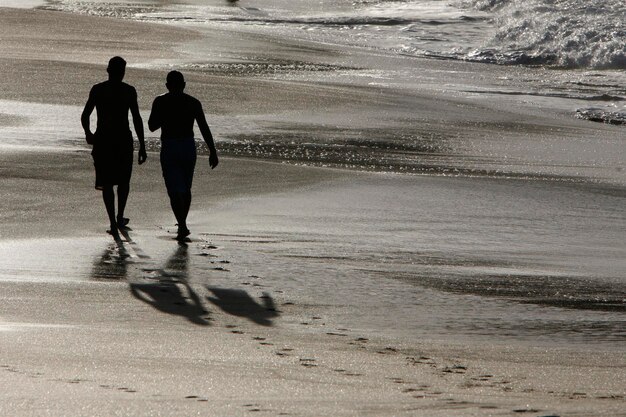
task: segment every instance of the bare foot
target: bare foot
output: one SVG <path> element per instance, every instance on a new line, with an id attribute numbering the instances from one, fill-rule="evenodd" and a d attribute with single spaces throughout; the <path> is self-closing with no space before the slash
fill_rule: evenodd
<path id="1" fill-rule="evenodd" d="M 117 217 L 117 228 L 120 230 L 130 229 L 128 227 L 129 219 L 127 218 L 121 217 Z"/>
<path id="2" fill-rule="evenodd" d="M 190 234 L 190 230 L 185 226 L 179 226 L 178 229 L 176 240 L 181 241 L 185 241 L 186 239 Z"/>
<path id="3" fill-rule="evenodd" d="M 112 224 L 114 225 L 111 225 L 110 229 L 106 231 L 109 234 L 113 236 L 113 237 L 116 241 L 120 241 L 121 240 L 117 226 L 117 225 Z"/>

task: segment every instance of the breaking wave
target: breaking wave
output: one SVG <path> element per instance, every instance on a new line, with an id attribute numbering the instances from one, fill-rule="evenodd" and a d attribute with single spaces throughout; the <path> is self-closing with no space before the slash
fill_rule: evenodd
<path id="1" fill-rule="evenodd" d="M 493 13 L 495 32 L 484 47 L 474 50 L 467 55 L 467 59 L 492 63 L 554 66 L 567 68 L 624 69 L 626 65 L 626 8 L 623 0 L 606 0 L 595 2 L 584 0 L 463 0 L 462 5 Z"/>

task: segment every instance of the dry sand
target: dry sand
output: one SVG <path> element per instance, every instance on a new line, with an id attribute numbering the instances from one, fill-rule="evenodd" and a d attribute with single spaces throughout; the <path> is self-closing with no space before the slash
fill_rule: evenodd
<path id="1" fill-rule="evenodd" d="M 150 154 L 148 164 L 135 168 L 128 214 L 132 219 L 134 243 L 118 248 L 103 232 L 106 223 L 99 193 L 92 189 L 92 164 L 87 151 L 21 152 L 4 148 L 0 156 L 1 287 L 0 330 L 0 414 L 17 416 L 206 415 L 226 416 L 261 415 L 319 416 L 324 415 L 418 416 L 553 415 L 625 415 L 624 355 L 618 352 L 593 354 L 583 349 L 534 348 L 515 346 L 452 345 L 432 340 L 406 342 L 346 328 L 327 315 L 323 299 L 309 305 L 307 295 L 282 290 L 279 284 L 250 270 L 229 275 L 232 266 L 208 229 L 186 248 L 172 241 L 167 229 L 171 222 L 155 154 Z M 175 56 L 175 41 L 194 39 L 195 34 L 175 29 L 39 11 L 1 10 L 2 40 L 0 96 L 4 99 L 80 106 L 89 85 L 102 79 L 104 65 L 97 64 L 114 52 L 149 62 L 154 46 Z M 277 191 L 295 190 L 312 184 L 344 182 L 362 174 L 225 158 L 214 172 L 201 157 L 196 175 L 193 221 L 202 218 L 204 223 L 217 203 Z M 198 75 L 198 83 L 208 83 L 222 101 L 206 103 L 210 113 L 231 113 L 242 94 L 260 109 L 262 93 L 273 87 L 264 81 L 228 80 L 237 95 L 220 88 L 223 78 Z M 138 69 L 129 71 L 129 77 L 151 98 L 163 73 Z M 323 92 L 316 91 L 317 107 L 350 99 Z M 0 123 L 13 126 L 29 122 L 2 115 Z M 113 35 L 132 32 L 135 43 Z M 286 99 L 275 105 L 286 108 L 295 104 Z M 52 38 L 60 18 L 64 29 Z M 76 48 L 87 35 L 91 43 Z"/>

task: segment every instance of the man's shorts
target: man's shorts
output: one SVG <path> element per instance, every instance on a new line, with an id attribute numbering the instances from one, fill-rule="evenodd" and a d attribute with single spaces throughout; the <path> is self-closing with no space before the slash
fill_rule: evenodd
<path id="1" fill-rule="evenodd" d="M 96 140 L 92 152 L 96 176 L 95 183 L 95 188 L 101 190 L 106 186 L 121 185 L 129 185 L 132 172 L 133 158 L 133 147 L 132 136 L 120 141 L 116 138 L 98 136 Z"/>
<path id="2" fill-rule="evenodd" d="M 163 139 L 161 142 L 161 149 L 160 158 L 163 175 L 168 194 L 177 193 L 186 193 L 191 191 L 192 184 L 196 160 L 196 146 L 194 137 L 184 139 Z"/>

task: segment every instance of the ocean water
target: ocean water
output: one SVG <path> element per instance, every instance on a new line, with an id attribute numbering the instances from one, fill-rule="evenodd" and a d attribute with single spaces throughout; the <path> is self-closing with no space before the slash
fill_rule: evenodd
<path id="1" fill-rule="evenodd" d="M 301 1 L 269 0 L 252 1 L 198 0 L 173 4 L 152 1 L 110 2 L 55 0 L 47 2 L 47 8 L 97 15 L 198 26 L 232 28 L 287 38 L 306 39 L 326 44 L 359 46 L 401 55 L 491 63 L 497 65 L 519 65 L 568 70 L 586 80 L 573 80 L 570 72 L 549 81 L 535 80 L 521 93 L 588 101 L 586 106 L 572 109 L 572 105 L 564 105 L 583 119 L 621 125 L 625 121 L 624 94 L 626 59 L 626 11 L 621 0 L 607 0 L 599 3 L 586 0 L 339 0 Z"/>
<path id="2" fill-rule="evenodd" d="M 271 55 L 277 51 L 248 50 L 244 52 L 217 50 L 210 44 L 196 44 L 186 49 L 187 59 L 174 63 L 155 62 L 141 65 L 161 69 L 175 67 L 184 70 L 306 82 L 345 83 L 409 90 L 443 91 L 450 96 L 496 104 L 493 108 L 504 108 L 513 102 L 541 115 L 540 107 L 554 110 L 576 119 L 621 126 L 626 120 L 626 49 L 625 8 L 620 0 L 609 0 L 596 5 L 584 0 L 322 0 L 316 2 L 276 0 L 245 1 L 199 0 L 173 3 L 152 1 L 114 2 L 55 0 L 48 1 L 44 8 L 79 13 L 185 26 L 200 30 L 219 29 L 290 42 L 312 42 L 331 50 L 359 52 L 348 58 L 317 60 L 308 56 Z M 360 120 L 347 109 L 343 119 L 356 119 L 363 129 L 348 129 L 328 114 L 326 125 L 292 127 L 303 114 L 287 115 L 270 126 L 267 120 L 247 120 L 248 126 L 263 125 L 260 129 L 220 131 L 224 151 L 232 155 L 276 159 L 290 162 L 380 171 L 439 174 L 535 176 L 578 178 L 585 177 L 623 183 L 620 159 L 615 157 L 616 142 L 604 147 L 605 137 L 594 138 L 600 145 L 591 145 L 584 153 L 596 152 L 599 157 L 586 161 L 569 154 L 566 140 L 562 145 L 563 152 L 553 160 L 543 161 L 542 157 L 552 145 L 550 137 L 539 146 L 520 135 L 510 140 L 524 151 L 514 155 L 503 149 L 494 152 L 492 143 L 477 145 L 478 161 L 466 159 L 460 162 L 439 157 L 444 153 L 465 153 L 464 144 L 456 144 L 455 139 L 435 138 L 399 124 L 396 129 L 377 129 L 381 122 L 367 124 L 374 118 Z M 412 57 L 425 57 L 442 62 L 440 69 L 416 71 Z M 455 62 L 486 63 L 484 67 L 454 67 Z M 408 119 L 415 116 L 401 111 L 387 119 Z M 619 175 L 589 173 L 607 168 Z M 563 169 L 567 166 L 588 166 L 590 169 Z M 619 141 L 624 133 L 608 133 Z M 313 126 L 317 137 L 310 137 Z M 311 121 L 315 115 L 303 115 Z M 328 129 L 332 122 L 337 129 Z"/>

